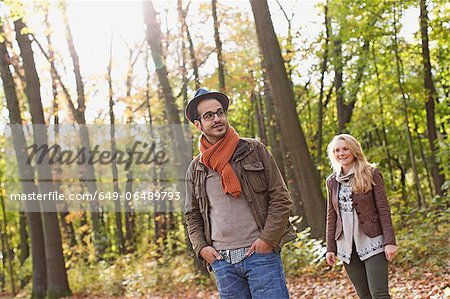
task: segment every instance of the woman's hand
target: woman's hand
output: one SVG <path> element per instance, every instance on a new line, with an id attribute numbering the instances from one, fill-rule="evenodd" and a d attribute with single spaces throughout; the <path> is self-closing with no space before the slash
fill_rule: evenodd
<path id="1" fill-rule="evenodd" d="M 327 252 L 326 255 L 326 259 L 328 264 L 330 265 L 334 265 L 336 261 L 335 257 L 335 253 L 333 252 Z"/>
<path id="2" fill-rule="evenodd" d="M 386 257 L 386 258 L 388 261 L 392 261 L 395 256 L 397 251 L 397 247 L 396 245 L 388 244 L 389 245 L 385 245 L 384 249 Z"/>

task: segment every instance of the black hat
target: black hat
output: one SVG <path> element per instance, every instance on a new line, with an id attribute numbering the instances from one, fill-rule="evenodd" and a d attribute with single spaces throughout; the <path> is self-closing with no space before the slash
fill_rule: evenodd
<path id="1" fill-rule="evenodd" d="M 219 92 L 209 92 L 208 90 L 200 88 L 196 92 L 194 97 L 187 105 L 185 109 L 186 118 L 191 122 L 194 123 L 194 120 L 198 118 L 199 116 L 197 111 L 197 107 L 200 102 L 205 99 L 215 99 L 219 101 L 222 105 L 224 110 L 228 110 L 229 100 L 228 96 L 223 93 Z"/>

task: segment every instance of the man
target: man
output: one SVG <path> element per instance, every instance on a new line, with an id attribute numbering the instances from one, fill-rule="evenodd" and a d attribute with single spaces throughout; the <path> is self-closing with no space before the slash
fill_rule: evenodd
<path id="1" fill-rule="evenodd" d="M 241 138 L 229 124 L 227 118 L 229 99 L 225 94 L 199 89 L 186 107 L 186 116 L 202 134 L 199 141 L 200 154 L 191 162 L 186 175 L 186 186 L 187 194 L 185 206 L 185 215 L 189 236 L 195 252 L 209 270 L 213 269 L 221 298 L 289 298 L 280 256 L 281 246 L 295 238 L 295 234 L 289 222 L 289 218 L 292 202 L 284 181 L 274 160 L 263 144 L 255 139 Z"/>

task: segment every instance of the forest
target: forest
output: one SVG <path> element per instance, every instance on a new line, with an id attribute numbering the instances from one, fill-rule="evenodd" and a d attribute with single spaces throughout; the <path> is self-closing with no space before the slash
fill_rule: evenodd
<path id="1" fill-rule="evenodd" d="M 0 2 L 0 144 L 0 298 L 219 298 L 214 280 L 195 255 L 187 235 L 183 209 L 185 172 L 190 162 L 198 153 L 199 134 L 186 118 L 184 108 L 199 88 L 223 92 L 231 98 L 227 119 L 241 137 L 257 138 L 268 147 L 287 184 L 294 203 L 290 218 L 298 237 L 283 248 L 282 257 L 291 298 L 356 298 L 356 294 L 347 278 L 341 261 L 333 268 L 325 262 L 326 179 L 332 172 L 326 149 L 335 134 L 350 133 L 360 141 L 367 158 L 381 170 L 386 185 L 399 252 L 390 265 L 390 292 L 393 298 L 450 298 L 450 253 L 448 249 L 450 221 L 450 4 L 444 0 L 313 0 L 270 0 L 64 1 L 34 1 L 4 0 Z M 27 152 L 54 144 L 43 163 L 29 162 Z M 54 200 L 13 200 L 14 194 L 47 195 Z M 56 202 L 58 197 L 72 197 L 78 200 Z"/>

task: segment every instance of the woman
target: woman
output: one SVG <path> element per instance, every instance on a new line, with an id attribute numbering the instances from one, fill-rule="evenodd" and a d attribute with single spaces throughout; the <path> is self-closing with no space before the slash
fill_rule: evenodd
<path id="1" fill-rule="evenodd" d="M 364 155 L 360 144 L 352 135 L 342 134 L 334 137 L 328 147 L 328 156 L 334 171 L 327 180 L 328 201 L 327 206 L 327 234 L 326 238 L 327 248 L 326 258 L 329 265 L 333 265 L 338 257 L 343 261 L 346 271 L 360 298 L 390 298 L 388 290 L 388 261 L 392 260 L 397 250 L 390 212 L 390 208 L 387 200 L 384 183 L 380 171 L 368 162 Z"/>

